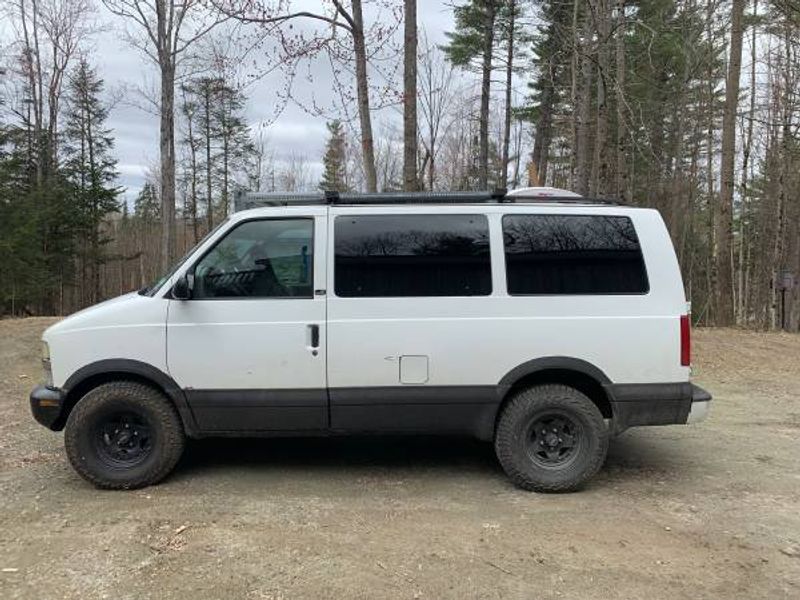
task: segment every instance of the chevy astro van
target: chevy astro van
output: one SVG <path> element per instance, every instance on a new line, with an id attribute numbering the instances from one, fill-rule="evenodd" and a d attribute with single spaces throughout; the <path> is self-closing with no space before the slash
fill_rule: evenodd
<path id="1" fill-rule="evenodd" d="M 33 417 L 54 432 L 63 429 L 67 456 L 78 474 L 100 488 L 127 489 L 155 484 L 169 474 L 180 458 L 186 437 L 361 434 L 467 434 L 493 443 L 500 464 L 516 486 L 545 493 L 578 489 L 599 470 L 605 459 L 610 437 L 633 426 L 695 423 L 705 417 L 712 396 L 690 381 L 690 321 L 679 267 L 666 226 L 656 210 L 625 206 L 550 188 L 527 188 L 506 193 L 299 194 L 239 194 L 234 212 L 154 285 L 83 310 L 51 326 L 43 335 L 43 360 L 47 380 L 30 394 Z"/>

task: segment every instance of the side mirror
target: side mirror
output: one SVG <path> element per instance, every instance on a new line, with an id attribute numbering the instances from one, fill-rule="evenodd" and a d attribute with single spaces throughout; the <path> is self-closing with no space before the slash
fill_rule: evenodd
<path id="1" fill-rule="evenodd" d="M 193 286 L 193 275 L 189 274 L 184 274 L 174 283 L 172 290 L 172 298 L 179 300 L 189 300 L 192 298 Z"/>

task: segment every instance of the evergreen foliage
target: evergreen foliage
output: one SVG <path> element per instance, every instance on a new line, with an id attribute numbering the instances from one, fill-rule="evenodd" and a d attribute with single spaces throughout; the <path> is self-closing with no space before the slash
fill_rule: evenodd
<path id="1" fill-rule="evenodd" d="M 334 191 L 343 192 L 350 191 L 347 184 L 346 161 L 346 139 L 342 123 L 338 120 L 334 120 L 327 123 L 327 127 L 329 136 L 326 142 L 323 158 L 323 166 L 324 170 L 322 178 L 319 184 L 319 189 L 326 191 Z"/>

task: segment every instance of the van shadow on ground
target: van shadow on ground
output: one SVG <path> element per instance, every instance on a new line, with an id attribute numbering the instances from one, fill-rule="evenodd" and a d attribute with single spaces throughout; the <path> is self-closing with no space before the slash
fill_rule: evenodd
<path id="1" fill-rule="evenodd" d="M 459 469 L 492 477 L 502 476 L 502 470 L 496 459 L 492 444 L 464 437 L 420 436 L 390 436 L 383 435 L 313 438 L 212 438 L 190 441 L 176 473 L 181 479 L 195 475 L 206 475 L 242 465 L 251 471 L 279 469 L 283 471 L 361 471 L 373 468 L 407 470 L 415 469 L 452 472 Z M 607 462 L 599 476 L 612 475 L 614 479 L 625 479 L 626 474 L 630 476 L 641 475 L 642 471 L 666 472 L 680 468 L 681 461 L 680 440 L 653 440 L 643 436 L 626 434 L 612 439 Z"/>

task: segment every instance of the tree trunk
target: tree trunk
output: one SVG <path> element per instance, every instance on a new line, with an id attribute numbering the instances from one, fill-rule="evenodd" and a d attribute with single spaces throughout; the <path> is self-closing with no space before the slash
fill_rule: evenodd
<path id="1" fill-rule="evenodd" d="M 531 156 L 532 171 L 529 175 L 529 185 L 546 185 L 553 124 L 553 112 L 555 100 L 554 80 L 556 76 L 555 72 L 558 67 L 551 59 L 547 71 L 548 75 L 543 81 L 539 110 L 539 115 L 535 127 L 535 134 L 534 145 Z"/>
<path id="2" fill-rule="evenodd" d="M 417 174 L 418 137 L 417 132 L 417 15 L 416 0 L 404 0 L 404 111 L 403 115 L 404 127 L 403 134 L 404 138 L 403 181 L 405 191 L 416 191 L 419 187 L 419 180 Z"/>
<path id="3" fill-rule="evenodd" d="M 505 101 L 504 128 L 502 146 L 501 167 L 498 187 L 504 190 L 507 186 L 508 180 L 509 151 L 511 132 L 512 89 L 514 49 L 516 5 L 516 0 L 508 0 L 507 9 L 509 13 L 506 66 Z"/>
<path id="4" fill-rule="evenodd" d="M 570 125 L 571 125 L 570 134 L 571 132 L 570 147 L 571 151 L 570 162 L 570 176 L 571 184 L 574 189 L 576 177 L 575 174 L 577 166 L 577 156 L 578 150 L 577 146 L 579 117 L 578 112 L 579 98 L 578 83 L 580 64 L 580 36 L 579 23 L 580 9 L 583 4 L 582 2 L 574 1 L 572 14 L 571 33 L 572 34 L 571 45 L 572 49 L 570 63 L 570 97 L 572 101 Z"/>
<path id="5" fill-rule="evenodd" d="M 791 171 L 791 147 L 794 142 L 792 134 L 792 110 L 791 97 L 793 90 L 791 74 L 791 62 L 793 38 L 789 24 L 785 22 L 783 44 L 784 48 L 783 75 L 784 79 L 781 94 L 781 129 L 780 158 L 777 203 L 775 211 L 774 240 L 772 245 L 771 268 L 771 300 L 770 305 L 771 327 L 775 329 L 784 325 L 785 317 L 783 313 L 786 309 L 785 305 L 781 307 L 781 291 L 779 291 L 779 281 L 784 263 L 784 238 L 786 226 L 786 215 L 789 190 L 791 184 L 789 180 Z"/>
<path id="6" fill-rule="evenodd" d="M 706 269 L 706 292 L 705 305 L 701 313 L 708 311 L 707 321 L 713 324 L 716 304 L 713 300 L 716 287 L 716 261 L 717 249 L 715 223 L 715 217 L 717 206 L 715 200 L 714 137 L 716 129 L 715 114 L 715 93 L 716 81 L 714 69 L 715 55 L 713 45 L 714 36 L 713 21 L 714 11 L 716 4 L 715 0 L 707 0 L 705 20 L 706 24 L 706 35 L 709 42 L 709 49 L 704 58 L 707 66 L 706 73 L 706 94 L 707 106 L 705 139 L 706 143 L 706 162 L 705 167 L 706 177 L 707 205 L 708 209 L 705 223 L 707 231 L 708 249 Z"/>
<path id="7" fill-rule="evenodd" d="M 229 137 L 227 134 L 223 136 L 223 170 L 222 193 L 222 198 L 223 214 L 227 218 L 229 211 Z"/>
<path id="8" fill-rule="evenodd" d="M 211 148 L 211 82 L 207 81 L 203 84 L 204 118 L 205 152 L 206 156 L 206 199 L 207 213 L 206 217 L 207 223 L 207 231 L 213 230 L 213 210 L 212 187 L 212 171 Z"/>
<path id="9" fill-rule="evenodd" d="M 92 116 L 89 101 L 87 97 L 86 102 L 85 133 L 86 137 L 86 148 L 88 152 L 88 162 L 90 181 L 90 221 L 91 225 L 90 236 L 90 241 L 92 269 L 92 304 L 99 302 L 101 297 L 100 265 L 101 265 L 99 228 L 101 224 L 98 203 L 98 198 L 100 183 L 97 171 L 94 140 L 92 129 Z"/>
<path id="10" fill-rule="evenodd" d="M 199 238 L 197 214 L 197 178 L 198 174 L 197 155 L 197 149 L 193 129 L 194 114 L 187 118 L 191 170 L 190 189 L 190 214 L 192 222 L 192 230 L 194 245 L 198 242 Z"/>
<path id="11" fill-rule="evenodd" d="M 615 52 L 616 82 L 615 95 L 617 123 L 616 138 L 616 194 L 622 201 L 627 203 L 631 202 L 627 164 L 627 140 L 628 134 L 625 104 L 626 60 L 625 49 L 625 41 L 626 23 L 625 10 L 626 0 L 617 0 L 617 16 L 618 22 L 615 39 Z"/>
<path id="12" fill-rule="evenodd" d="M 357 98 L 361 133 L 362 155 L 366 181 L 367 192 L 377 192 L 377 175 L 375 163 L 374 145 L 371 120 L 367 68 L 367 55 L 365 45 L 362 6 L 361 0 L 352 0 L 352 16 L 354 25 L 352 34 L 353 38 L 356 70 Z"/>
<path id="13" fill-rule="evenodd" d="M 494 26 L 496 14 L 495 0 L 488 0 L 485 4 L 484 31 L 482 66 L 481 97 L 480 102 L 479 129 L 479 162 L 478 187 L 482 189 L 488 189 L 489 129 L 489 112 L 492 64 L 494 40 Z"/>
<path id="14" fill-rule="evenodd" d="M 589 185 L 591 169 L 590 161 L 591 151 L 589 142 L 590 138 L 591 105 L 592 97 L 591 91 L 593 78 L 593 64 L 588 52 L 588 41 L 580 45 L 580 78 L 576 93 L 576 108 L 577 120 L 575 146 L 575 171 L 573 187 L 574 191 L 581 195 L 587 195 L 589 191 Z M 583 31 L 584 40 L 589 40 L 590 16 L 588 10 L 584 18 Z"/>
<path id="15" fill-rule="evenodd" d="M 160 117 L 160 163 L 161 237 L 161 243 L 160 266 L 162 271 L 168 270 L 175 258 L 175 157 L 174 134 L 174 93 L 175 73 L 174 62 L 170 59 L 162 59 L 161 74 Z"/>
<path id="16" fill-rule="evenodd" d="M 596 7 L 596 17 L 598 32 L 598 49 L 597 102 L 594 163 L 593 193 L 605 198 L 611 195 L 612 188 L 610 163 L 611 157 L 611 145 L 609 133 L 607 94 L 607 82 L 610 70 L 610 29 L 611 9 L 610 0 L 598 0 Z"/>
<path id="17" fill-rule="evenodd" d="M 750 165 L 754 127 L 756 89 L 757 41 L 757 28 L 754 23 L 752 26 L 751 51 L 750 57 L 751 61 L 749 95 L 749 105 L 748 118 L 746 126 L 746 137 L 744 142 L 741 185 L 741 208 L 739 218 L 739 249 L 737 279 L 737 292 L 736 323 L 742 325 L 746 324 L 748 309 L 746 278 L 746 268 L 749 243 L 746 226 L 748 218 L 748 169 Z M 758 14 L 758 0 L 753 1 L 753 13 L 756 18 Z"/>
<path id="18" fill-rule="evenodd" d="M 723 117 L 721 172 L 721 185 L 715 229 L 718 247 L 716 259 L 717 263 L 717 276 L 715 292 L 717 299 L 716 325 L 727 326 L 734 324 L 732 262 L 733 222 L 732 210 L 733 204 L 736 123 L 742 54 L 743 30 L 742 22 L 745 0 L 734 0 L 732 6 L 732 16 L 730 48 L 724 112 Z"/>

